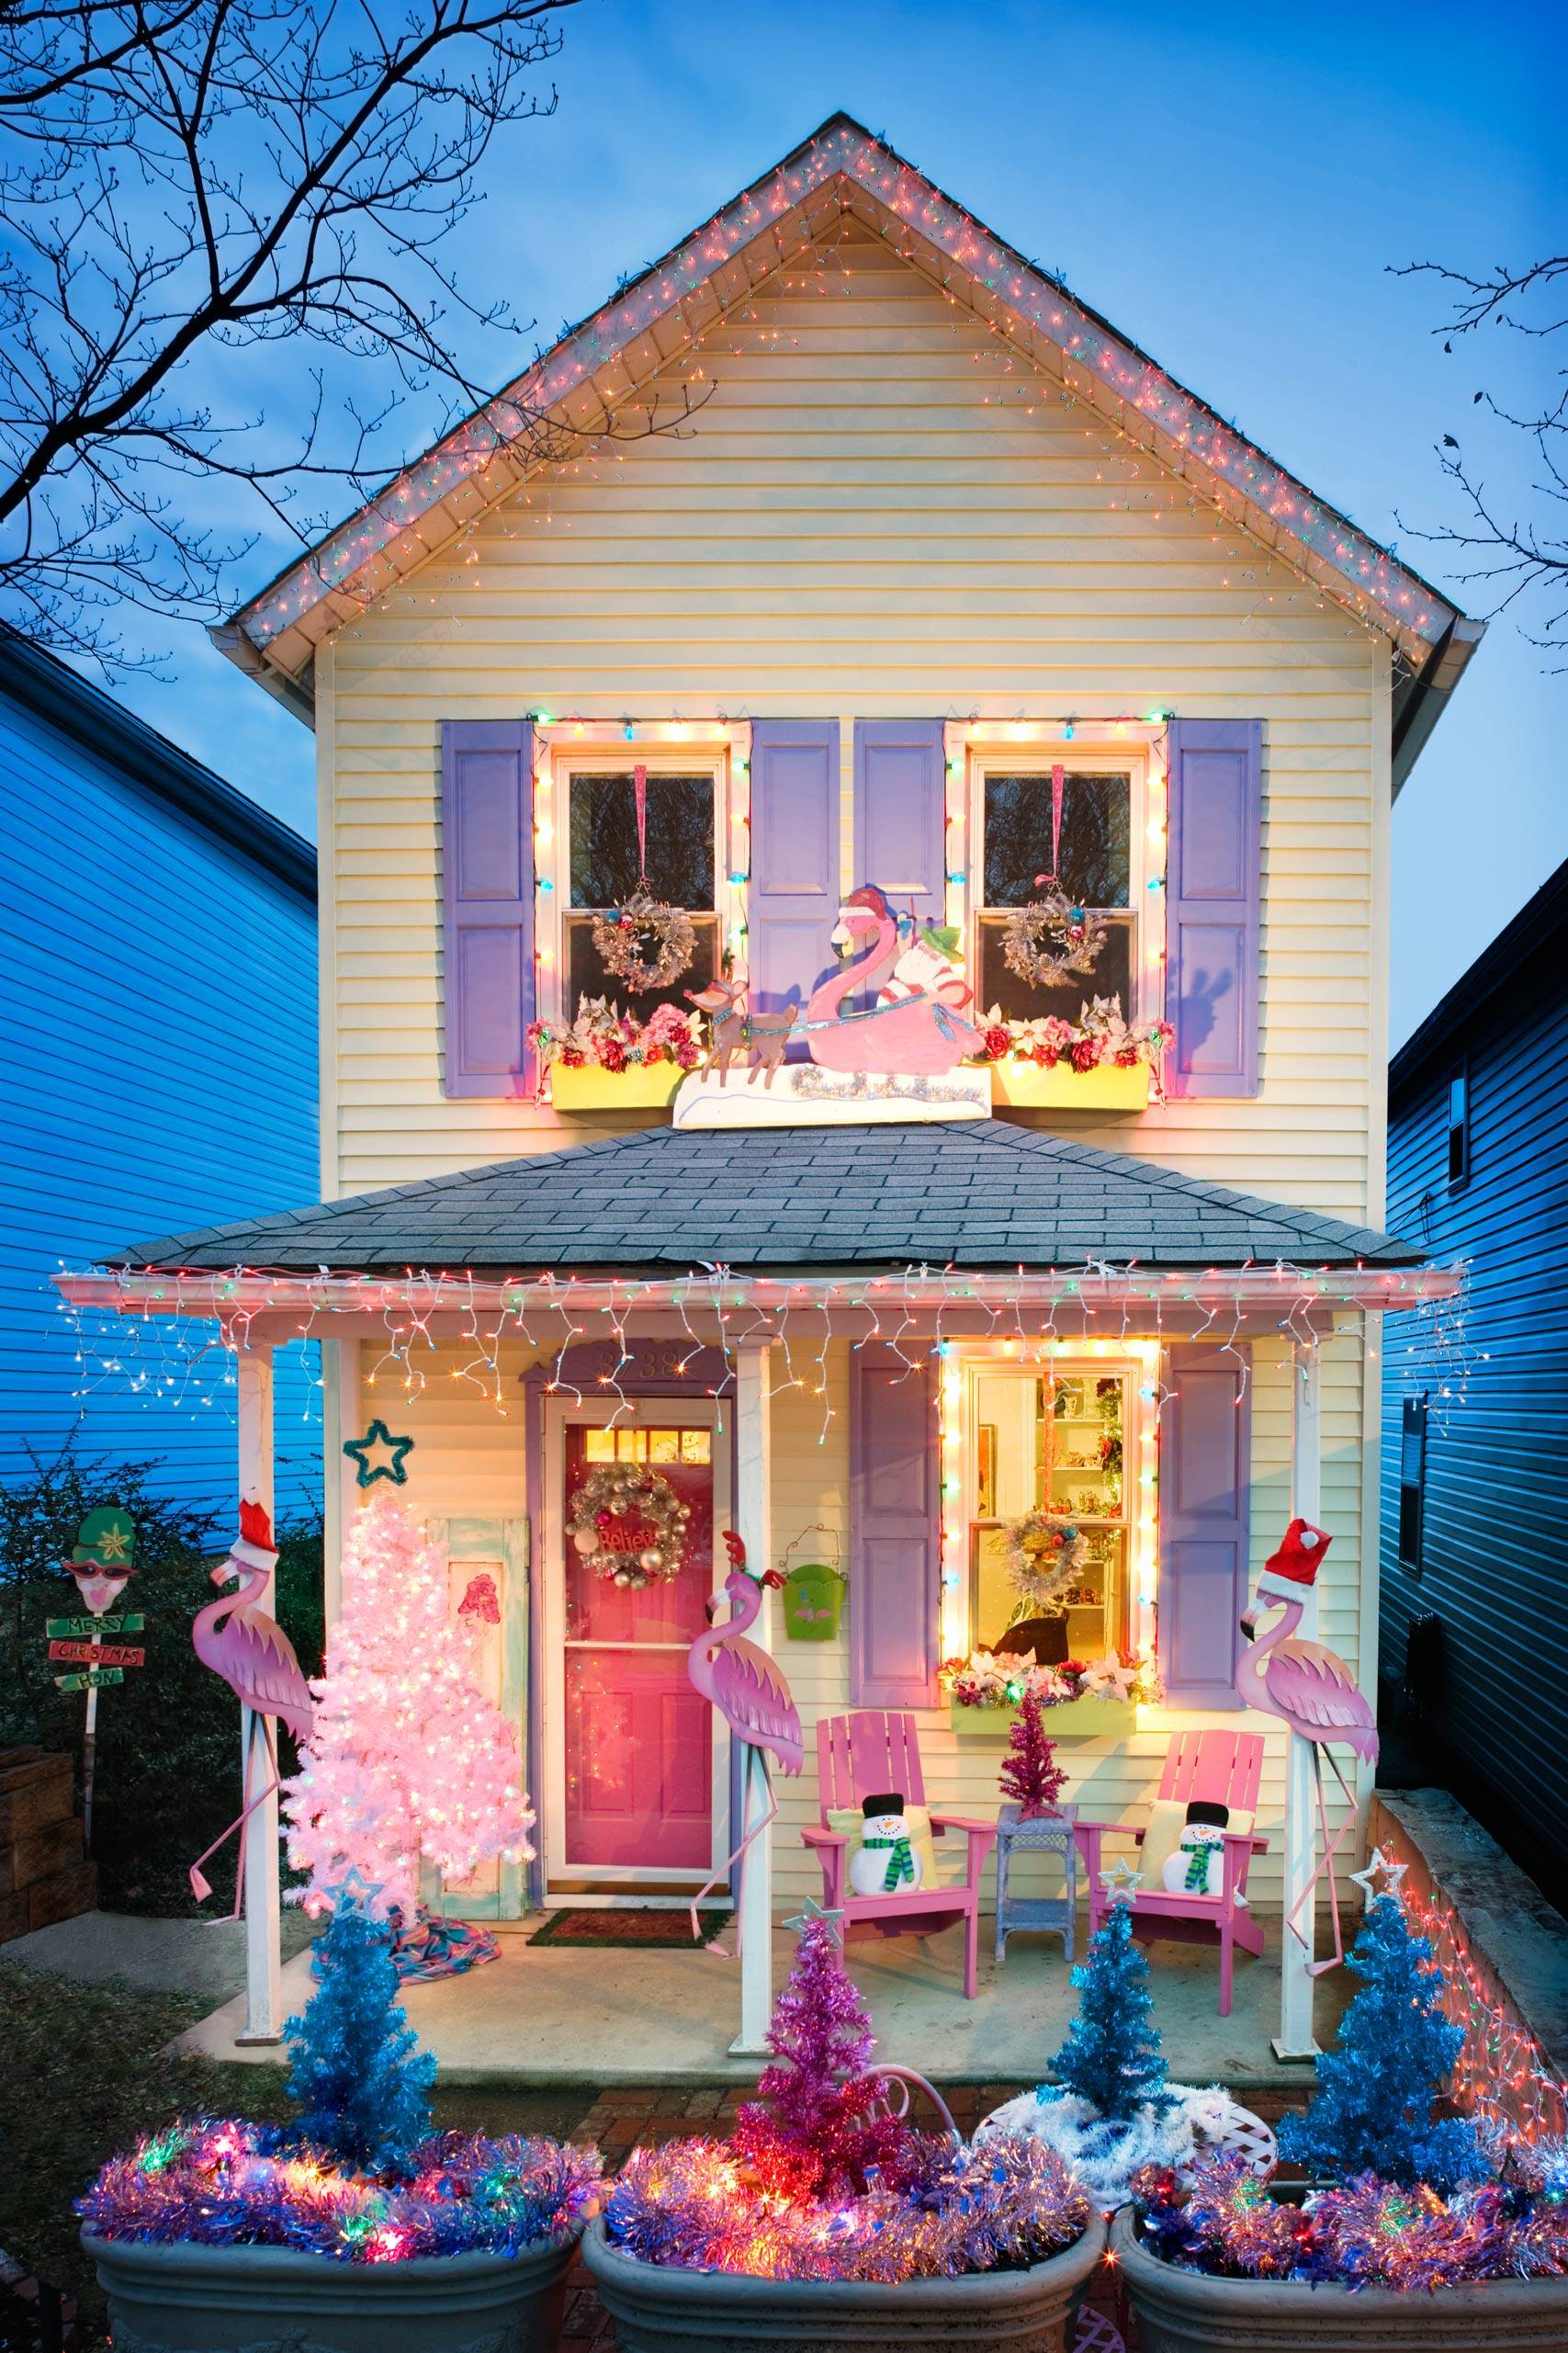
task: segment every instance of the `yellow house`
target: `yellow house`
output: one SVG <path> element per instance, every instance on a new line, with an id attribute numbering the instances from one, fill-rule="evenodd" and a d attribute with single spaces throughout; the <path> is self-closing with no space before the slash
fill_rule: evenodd
<path id="1" fill-rule="evenodd" d="M 406 1439 L 406 1499 L 499 1580 L 495 1677 L 526 1746 L 537 1858 L 447 1898 L 468 1912 L 687 1904 L 748 1828 L 739 1741 L 686 1672 L 733 1528 L 748 1549 L 751 1638 L 772 1648 L 799 1714 L 806 1764 L 747 1858 L 742 1907 L 757 1920 L 823 1889 L 817 1726 L 850 1714 L 908 1719 L 930 1806 L 989 1826 L 1023 1620 L 1080 1818 L 1137 1822 L 1188 1734 L 1255 1837 L 1247 1890 L 1259 1918 L 1307 1886 L 1311 1745 L 1238 1700 L 1239 1619 L 1293 1514 L 1333 1538 L 1297 1615 L 1375 1691 L 1379 1337 L 1384 1309 L 1416 1310 L 1416 1344 L 1439 1349 L 1451 1278 L 1382 1232 L 1390 804 L 1480 633 L 1445 600 L 856 123 L 836 116 L 234 617 L 224 650 L 316 729 L 320 798 L 322 1202 L 294 1216 L 146 1246 L 73 1292 L 141 1311 L 218 1314 L 239 1349 L 243 1487 L 269 1497 L 269 1350 L 308 1326 L 325 1344 L 329 1605 L 370 1424 Z M 252 2033 L 276 2032 L 276 1841 L 252 1845 Z M 1312 2046 L 1305 1945 L 1274 1922 L 1281 2048 Z M 766 1937 L 749 1944 L 740 2039 L 754 2047 L 768 2008 Z M 928 1965 L 963 2000 L 961 1936 Z"/>

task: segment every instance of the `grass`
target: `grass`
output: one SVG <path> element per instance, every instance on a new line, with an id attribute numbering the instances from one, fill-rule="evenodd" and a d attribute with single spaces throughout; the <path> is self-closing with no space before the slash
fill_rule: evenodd
<path id="1" fill-rule="evenodd" d="M 180 2114 L 209 2113 L 282 2121 L 293 2115 L 282 2068 L 216 2062 L 167 2047 L 212 2007 L 207 1997 L 91 1985 L 0 1962 L 0 2249 L 78 2299 L 82 2347 L 104 2345 L 105 2311 L 93 2271 L 80 2246 L 72 2202 L 110 2154 Z M 592 2105 L 591 2092 L 454 2092 L 436 2090 L 436 2123 L 499 2133 L 511 2131 L 569 2134 Z"/>

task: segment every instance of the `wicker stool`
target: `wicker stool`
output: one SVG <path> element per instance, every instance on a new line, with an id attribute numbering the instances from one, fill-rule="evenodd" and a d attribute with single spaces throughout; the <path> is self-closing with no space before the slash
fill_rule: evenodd
<path id="1" fill-rule="evenodd" d="M 1077 1862 L 1073 1827 L 1077 1808 L 1070 1804 L 1051 1815 L 1024 1820 L 1016 1803 L 1003 1804 L 998 1816 L 995 1956 L 1001 1961 L 1008 1934 L 1019 1929 L 1061 1933 L 1065 1959 L 1069 1964 L 1074 1959 Z M 1062 1857 L 1066 1893 L 1060 1897 L 1010 1898 L 1008 1887 L 1011 1858 L 1015 1851 L 1055 1851 Z"/>

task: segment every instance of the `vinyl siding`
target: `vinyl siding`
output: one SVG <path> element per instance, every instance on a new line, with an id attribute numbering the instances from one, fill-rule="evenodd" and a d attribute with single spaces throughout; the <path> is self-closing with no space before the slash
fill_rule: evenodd
<path id="1" fill-rule="evenodd" d="M 5 1113 L 0 1118 L 0 1478 L 21 1479 L 73 1435 L 84 1457 L 152 1464 L 153 1484 L 184 1502 L 231 1515 L 236 1471 L 232 1392 L 210 1362 L 188 1400 L 133 1393 L 125 1378 L 105 1374 L 81 1400 L 74 1342 L 49 1281 L 62 1262 L 81 1268 L 115 1245 L 309 1200 L 315 1191 L 317 1110 L 314 911 L 296 892 L 18 707 L 0 698 L 0 789 L 6 854 L 0 861 Z M 320 1506 L 321 1478 L 313 1347 L 280 1354 L 276 1410 L 279 1512 L 297 1515 Z M 160 1358 L 158 1328 L 120 1327 L 112 1352 L 152 1365 Z"/>
<path id="2" fill-rule="evenodd" d="M 1382 1598 L 1383 1670 L 1395 1684 L 1403 1680 L 1412 1616 L 1433 1612 L 1443 1627 L 1439 1684 L 1421 1696 L 1440 1731 L 1438 1756 L 1457 1793 L 1482 1810 L 1528 1869 L 1568 1885 L 1568 1706 L 1561 1667 L 1561 1628 L 1568 1584 L 1568 1028 L 1560 929 L 1455 1031 L 1452 1056 L 1427 1062 L 1390 1107 L 1390 1216 L 1442 1260 L 1469 1261 L 1463 1379 L 1450 1401 L 1435 1400 L 1427 1438 L 1424 1572 L 1416 1578 L 1398 1563 L 1398 1490 L 1402 1398 L 1435 1385 L 1430 1353 L 1406 1352 L 1398 1322 L 1392 1326 L 1384 1382 Z M 1468 1061 L 1472 1176 L 1461 1192 L 1448 1191 L 1447 1097 L 1450 1069 Z"/>

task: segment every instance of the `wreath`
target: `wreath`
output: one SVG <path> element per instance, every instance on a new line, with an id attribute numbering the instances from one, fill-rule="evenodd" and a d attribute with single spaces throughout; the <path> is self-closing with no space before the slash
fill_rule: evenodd
<path id="1" fill-rule="evenodd" d="M 691 966 L 696 944 L 695 929 L 684 911 L 653 899 L 640 887 L 614 914 L 597 913 L 592 920 L 592 940 L 606 970 L 636 994 L 670 987 Z"/>
<path id="2" fill-rule="evenodd" d="M 692 1507 L 681 1501 L 667 1480 L 650 1470 L 628 1465 L 601 1465 L 590 1472 L 572 1498 L 569 1533 L 577 1549 L 601 1575 L 624 1589 L 641 1589 L 652 1582 L 671 1580 L 681 1570 Z"/>
<path id="3" fill-rule="evenodd" d="M 1040 1611 L 1061 1600 L 1088 1559 L 1088 1540 L 1075 1524 L 1038 1509 L 1010 1523 L 1003 1532 L 1003 1558 L 1014 1589 L 1025 1601 Z"/>
<path id="4" fill-rule="evenodd" d="M 1009 968 L 1021 979 L 1039 987 L 1093 972 L 1109 928 L 1103 917 L 1070 901 L 1059 888 L 1054 888 L 1044 897 L 1010 911 L 1003 928 L 1004 958 Z"/>

